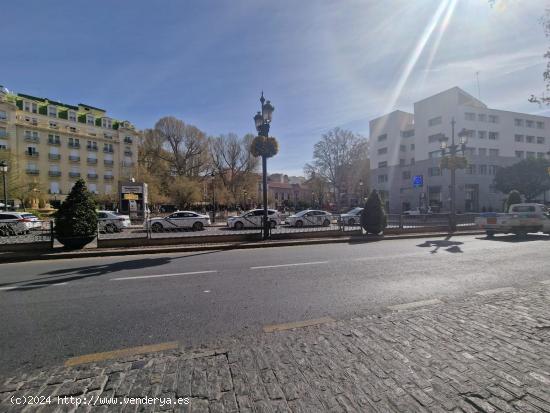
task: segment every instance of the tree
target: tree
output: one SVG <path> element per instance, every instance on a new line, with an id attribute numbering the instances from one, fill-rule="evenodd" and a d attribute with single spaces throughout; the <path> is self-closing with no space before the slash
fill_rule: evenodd
<path id="1" fill-rule="evenodd" d="M 201 201 L 202 197 L 201 184 L 196 180 L 181 176 L 182 177 L 175 177 L 171 185 L 170 198 L 175 205 L 182 209 L 187 209 L 196 203 Z"/>
<path id="2" fill-rule="evenodd" d="M 319 208 L 322 208 L 326 201 L 327 195 L 329 191 L 329 185 L 328 181 L 324 178 L 316 174 L 314 168 L 310 165 L 306 165 L 304 171 L 307 178 L 305 183 L 307 187 L 311 190 L 312 195 L 312 199 L 310 205 L 315 208 L 314 202 L 318 202 Z"/>
<path id="3" fill-rule="evenodd" d="M 550 176 L 548 173 L 548 167 L 550 167 L 550 162 L 545 159 L 540 159 L 528 158 L 508 167 L 498 169 L 494 181 L 496 189 L 503 193 L 507 193 L 515 189 L 519 188 L 520 192 L 524 195 L 527 201 L 531 201 L 544 192 L 550 189 Z"/>
<path id="4" fill-rule="evenodd" d="M 505 212 L 507 212 L 508 211 L 510 206 L 514 204 L 518 204 L 522 202 L 522 200 L 520 192 L 516 190 L 513 190 L 509 192 L 505 205 Z"/>
<path id="5" fill-rule="evenodd" d="M 306 165 L 307 169 L 314 170 L 318 176 L 324 178 L 330 185 L 335 197 L 337 209 L 340 210 L 342 190 L 346 187 L 346 182 L 356 166 L 368 161 L 368 141 L 364 138 L 349 131 L 338 128 L 334 128 L 322 136 L 321 140 L 314 145 L 313 160 L 313 165 Z"/>
<path id="6" fill-rule="evenodd" d="M 366 232 L 372 234 L 378 234 L 382 232 L 386 226 L 387 222 L 387 219 L 385 211 L 382 205 L 382 202 L 377 191 L 373 190 L 368 197 L 360 217 L 361 225 Z"/>

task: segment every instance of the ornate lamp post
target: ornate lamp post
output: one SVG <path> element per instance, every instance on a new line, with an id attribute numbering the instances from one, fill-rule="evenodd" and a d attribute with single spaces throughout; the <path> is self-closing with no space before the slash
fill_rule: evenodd
<path id="1" fill-rule="evenodd" d="M 267 158 L 275 155 L 278 151 L 278 145 L 276 139 L 268 136 L 274 108 L 268 99 L 266 102 L 262 92 L 260 100 L 261 106 L 261 112 L 257 112 L 253 118 L 258 135 L 253 141 L 251 149 L 252 155 L 262 157 L 262 187 L 263 209 L 263 239 L 269 238 L 270 224 L 268 218 L 268 209 L 267 204 L 268 200 L 267 185 Z"/>
<path id="2" fill-rule="evenodd" d="M 4 205 L 4 210 L 7 211 L 8 209 L 7 190 L 6 181 L 6 177 L 8 170 L 8 166 L 6 162 L 7 161 L 0 161 L 0 173 L 2 174 L 3 180 L 3 185 Z"/>
<path id="3" fill-rule="evenodd" d="M 212 171 L 210 175 L 212 178 L 212 200 L 213 208 L 212 219 L 212 223 L 215 223 L 216 215 L 216 208 L 215 189 L 215 175 L 216 175 L 214 171 Z"/>
<path id="4" fill-rule="evenodd" d="M 359 183 L 361 200 L 360 203 L 363 204 L 365 200 L 364 199 L 364 185 L 363 180 L 360 180 Z"/>
<path id="5" fill-rule="evenodd" d="M 445 140 L 441 140 L 441 153 L 442 157 L 441 164 L 441 169 L 449 169 L 451 173 L 450 214 L 450 223 L 451 231 L 456 231 L 456 169 L 464 169 L 466 166 L 466 159 L 464 156 L 466 148 L 468 132 L 464 129 L 458 134 L 459 138 L 459 143 L 455 143 L 455 121 L 453 117 L 451 123 L 452 127 L 451 142 L 449 146 Z M 456 155 L 461 152 L 462 156 Z"/>

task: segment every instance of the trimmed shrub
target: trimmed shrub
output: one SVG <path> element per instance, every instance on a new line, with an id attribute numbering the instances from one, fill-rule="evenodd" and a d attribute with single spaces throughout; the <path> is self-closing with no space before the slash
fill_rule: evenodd
<path id="1" fill-rule="evenodd" d="M 61 205 L 55 216 L 55 233 L 58 238 L 90 237 L 97 235 L 97 223 L 96 204 L 92 195 L 88 192 L 84 179 L 79 179 L 74 185 L 66 199 Z"/>
<path id="2" fill-rule="evenodd" d="M 522 198 L 520 192 L 516 190 L 512 190 L 508 195 L 505 205 L 505 212 L 508 212 L 510 206 L 514 204 L 517 204 L 522 203 Z"/>
<path id="3" fill-rule="evenodd" d="M 370 234 L 380 234 L 385 228 L 387 224 L 387 217 L 385 212 L 379 195 L 377 191 L 373 190 L 368 197 L 361 215 L 361 225 L 366 232 Z"/>

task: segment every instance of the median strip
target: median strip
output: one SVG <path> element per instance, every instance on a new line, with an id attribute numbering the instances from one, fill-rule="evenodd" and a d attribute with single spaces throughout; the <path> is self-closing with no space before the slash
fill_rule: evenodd
<path id="1" fill-rule="evenodd" d="M 513 292 L 517 291 L 516 290 L 516 289 L 512 287 L 504 287 L 502 288 L 490 289 L 477 292 L 475 293 L 478 295 L 484 296 L 502 293 Z"/>
<path id="2" fill-rule="evenodd" d="M 442 300 L 436 299 L 431 299 L 427 300 L 424 300 L 413 302 L 401 304 L 390 306 L 388 306 L 388 309 L 398 311 L 408 310 L 420 307 L 439 304 L 443 304 Z"/>
<path id="3" fill-rule="evenodd" d="M 215 270 L 207 270 L 205 271 L 199 271 L 180 273 L 165 274 L 153 275 L 134 276 L 128 277 L 123 277 L 110 279 L 110 281 L 132 280 L 137 279 L 157 278 L 164 277 L 168 277 L 188 275 L 206 274 L 211 273 L 216 273 L 219 271 Z"/>
<path id="4" fill-rule="evenodd" d="M 270 333 L 278 331 L 291 330 L 291 329 L 302 328 L 321 324 L 330 323 L 336 321 L 330 317 L 322 317 L 324 318 L 313 319 L 295 322 L 286 323 L 280 324 L 268 325 L 263 327 L 264 333 Z"/>
<path id="5" fill-rule="evenodd" d="M 175 342 L 168 342 L 150 345 L 146 345 L 142 346 L 123 349 L 106 352 L 95 353 L 74 357 L 67 360 L 64 365 L 68 367 L 88 363 L 97 362 L 131 356 L 133 355 L 177 349 L 179 346 L 179 342 L 173 341 Z"/>
<path id="6" fill-rule="evenodd" d="M 260 266 L 250 267 L 251 270 L 262 269 L 278 268 L 285 267 L 302 266 L 311 265 L 315 265 L 326 264 L 330 261 L 318 261 L 314 262 L 308 262 L 298 263 L 284 264 L 274 265 Z"/>

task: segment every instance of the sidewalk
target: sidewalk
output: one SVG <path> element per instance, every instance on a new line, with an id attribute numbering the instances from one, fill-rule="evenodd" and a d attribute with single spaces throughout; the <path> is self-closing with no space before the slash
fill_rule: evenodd
<path id="1" fill-rule="evenodd" d="M 404 305 L 385 313 L 290 330 L 257 334 L 219 343 L 198 352 L 177 350 L 22 374 L 0 382 L 0 411 L 22 411 L 22 406 L 11 405 L 10 396 L 56 396 L 119 397 L 189 397 L 189 404 L 177 407 L 153 405 L 97 406 L 80 406 L 79 411 L 288 412 L 497 412 L 550 412 L 550 283 L 539 283 L 527 289 L 504 289 L 489 291 L 451 302 L 433 300 L 416 305 Z M 56 401 L 41 407 L 41 411 L 58 411 Z M 38 411 L 33 405 L 24 411 Z M 71 411 L 66 405 L 60 411 Z"/>

